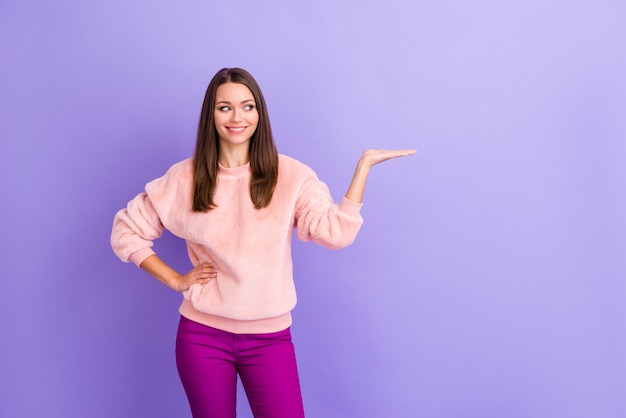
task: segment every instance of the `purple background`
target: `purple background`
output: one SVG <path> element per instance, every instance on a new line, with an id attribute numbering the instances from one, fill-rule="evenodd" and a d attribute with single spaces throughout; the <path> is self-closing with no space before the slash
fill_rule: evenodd
<path id="1" fill-rule="evenodd" d="M 192 154 L 197 120 L 206 85 L 218 68 L 238 65 L 253 72 L 266 94 L 279 150 L 312 166 L 339 200 L 346 188 L 358 157 L 365 147 L 418 148 L 421 154 L 374 167 L 366 190 L 363 228 L 354 246 L 336 252 L 298 242 L 294 244 L 299 303 L 293 328 L 307 413 L 310 417 L 549 418 L 616 418 L 626 416 L 626 49 L 626 3 L 617 0 L 429 1 L 106 1 L 0 1 L 1 264 L 0 417 L 189 417 L 172 355 L 180 296 L 113 256 L 108 239 L 114 213 L 172 164 Z M 182 243 L 168 235 L 157 243 L 159 254 L 182 271 L 189 268 Z M 240 417 L 251 416 L 242 397 Z"/>

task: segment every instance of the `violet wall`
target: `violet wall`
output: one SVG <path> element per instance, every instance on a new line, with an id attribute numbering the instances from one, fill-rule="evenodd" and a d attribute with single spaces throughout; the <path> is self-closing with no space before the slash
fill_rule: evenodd
<path id="1" fill-rule="evenodd" d="M 264 88 L 279 149 L 313 167 L 339 200 L 347 185 L 360 152 L 366 148 L 417 148 L 421 154 L 374 167 L 366 190 L 363 228 L 354 246 L 336 252 L 296 241 L 294 251 L 299 300 L 293 328 L 307 413 L 309 417 L 548 418 L 618 418 L 626 416 L 626 49 L 626 3 L 615 0 L 404 1 L 153 1 L 1 0 L 0 7 L 0 172 L 2 233 L 0 237 L 0 417 L 190 417 L 172 356 L 179 296 L 113 255 L 108 242 L 113 214 L 172 164 L 192 154 L 197 119 L 206 85 L 216 71 L 228 65 L 249 69 Z M 168 235 L 156 244 L 160 255 L 182 270 L 189 268 L 183 244 Z M 239 416 L 251 416 L 242 397 Z"/>

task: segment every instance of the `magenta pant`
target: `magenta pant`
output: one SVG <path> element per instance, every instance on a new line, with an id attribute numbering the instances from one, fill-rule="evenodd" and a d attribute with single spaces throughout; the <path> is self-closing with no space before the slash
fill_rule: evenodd
<path id="1" fill-rule="evenodd" d="M 234 334 L 197 323 L 181 316 L 176 342 L 176 361 L 179 375 L 186 393 L 194 418 L 234 418 L 236 414 L 236 399 L 237 375 L 239 374 L 255 418 L 304 418 L 304 413 L 296 363 L 294 347 L 292 343 L 290 329 L 270 334 Z"/>

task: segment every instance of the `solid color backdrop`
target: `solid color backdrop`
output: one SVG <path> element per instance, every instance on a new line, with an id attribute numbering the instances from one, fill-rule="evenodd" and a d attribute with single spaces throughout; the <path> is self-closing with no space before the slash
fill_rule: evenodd
<path id="1" fill-rule="evenodd" d="M 175 162 L 191 155 L 202 98 L 211 76 L 224 66 L 241 66 L 251 71 L 264 89 L 279 150 L 312 166 L 340 200 L 360 154 L 365 148 L 418 148 L 419 155 L 374 166 L 364 198 L 364 226 L 354 245 L 339 252 L 294 242 L 295 275 L 299 293 L 293 329 L 308 417 L 549 418 L 618 418 L 626 416 L 626 193 L 626 3 L 614 0 L 408 1 L 155 1 L 1 0 L 0 7 L 0 172 L 2 232 L 0 236 L 0 416 L 10 418 L 51 417 L 190 417 L 172 356 L 180 297 L 133 266 L 117 261 L 108 244 L 113 214 Z M 189 268 L 183 244 L 168 234 L 156 246 L 160 255 L 182 271 Z M 241 394 L 240 417 L 251 416 Z"/>

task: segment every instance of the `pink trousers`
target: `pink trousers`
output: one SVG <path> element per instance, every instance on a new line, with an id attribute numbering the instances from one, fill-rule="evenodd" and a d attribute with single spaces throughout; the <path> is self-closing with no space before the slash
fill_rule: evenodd
<path id="1" fill-rule="evenodd" d="M 194 418 L 236 418 L 236 399 L 237 375 L 239 375 L 255 418 L 304 418 L 304 413 L 294 349 L 289 328 L 283 331 L 267 334 L 234 334 L 202 325 L 181 316 L 176 341 L 176 361 L 179 375 L 186 393 Z"/>

